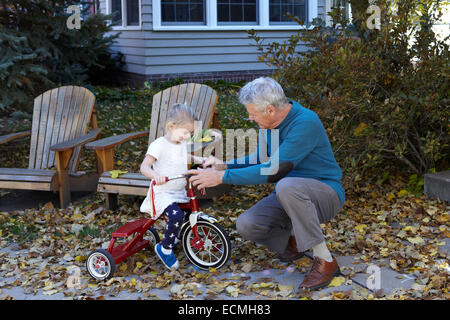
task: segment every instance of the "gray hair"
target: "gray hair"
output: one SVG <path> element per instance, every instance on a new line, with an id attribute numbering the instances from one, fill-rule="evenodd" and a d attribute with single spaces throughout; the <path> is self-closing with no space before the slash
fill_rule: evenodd
<path id="1" fill-rule="evenodd" d="M 187 104 L 183 104 L 177 103 L 178 104 L 173 104 L 171 108 L 170 107 L 167 113 L 166 124 L 166 130 L 168 124 L 172 122 L 175 126 L 179 126 L 187 122 L 192 122 L 197 121 L 193 108 Z"/>
<path id="2" fill-rule="evenodd" d="M 285 94 L 282 88 L 278 82 L 271 78 L 267 77 L 260 77 L 248 83 L 240 90 L 239 95 L 239 102 L 245 105 L 250 104 L 255 104 L 258 111 L 262 111 L 269 105 L 273 105 L 276 109 L 281 109 L 286 105 L 287 101 Z"/>

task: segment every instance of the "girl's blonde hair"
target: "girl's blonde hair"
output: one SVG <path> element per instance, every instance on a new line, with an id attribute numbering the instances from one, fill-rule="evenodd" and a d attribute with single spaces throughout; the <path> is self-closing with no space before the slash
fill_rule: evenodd
<path id="1" fill-rule="evenodd" d="M 172 105 L 172 107 L 168 110 L 165 127 L 167 131 L 168 125 L 169 123 L 173 123 L 176 127 L 184 124 L 188 122 L 192 122 L 197 121 L 197 119 L 194 112 L 192 107 L 187 104 L 182 104 L 179 103 Z"/>

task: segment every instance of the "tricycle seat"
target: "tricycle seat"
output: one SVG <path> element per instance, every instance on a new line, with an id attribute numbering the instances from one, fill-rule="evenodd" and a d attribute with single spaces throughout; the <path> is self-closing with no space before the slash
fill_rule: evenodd
<path id="1" fill-rule="evenodd" d="M 113 237 L 127 237 L 133 234 L 141 229 L 142 227 L 149 219 L 145 218 L 141 218 L 141 219 L 128 223 L 122 226 L 115 230 L 112 234 Z"/>

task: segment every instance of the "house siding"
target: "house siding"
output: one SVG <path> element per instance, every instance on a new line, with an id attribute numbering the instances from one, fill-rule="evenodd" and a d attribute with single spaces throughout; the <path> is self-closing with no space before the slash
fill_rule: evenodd
<path id="1" fill-rule="evenodd" d="M 125 65 L 122 71 L 140 75 L 144 78 L 154 78 L 158 75 L 174 75 L 174 77 L 191 73 L 207 73 L 248 71 L 252 70 L 256 72 L 270 71 L 269 66 L 257 61 L 258 53 L 254 40 L 249 39 L 246 31 L 154 31 L 152 24 L 152 0 L 141 0 L 142 30 L 122 30 L 120 35 L 112 49 L 114 51 L 119 51 L 125 55 Z M 280 42 L 286 41 L 294 31 L 278 31 L 259 31 L 258 35 L 267 43 L 275 41 Z M 325 0 L 318 0 L 318 16 L 325 19 Z M 102 0 L 100 4 L 101 13 L 107 13 L 106 0 Z M 297 51 L 305 50 L 305 44 L 298 44 Z M 247 76 L 249 72 L 244 72 Z"/>

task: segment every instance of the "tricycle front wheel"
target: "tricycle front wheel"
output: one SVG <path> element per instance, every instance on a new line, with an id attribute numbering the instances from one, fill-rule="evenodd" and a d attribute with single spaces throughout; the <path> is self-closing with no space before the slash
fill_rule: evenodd
<path id="1" fill-rule="evenodd" d="M 87 270 L 91 277 L 97 280 L 106 280 L 111 279 L 113 275 L 116 267 L 115 262 L 111 254 L 107 250 L 101 249 L 97 249 L 90 253 L 86 261 L 86 266 Z"/>
<path id="2" fill-rule="evenodd" d="M 184 229 L 181 235 L 182 243 L 184 251 L 189 261 L 201 269 L 208 270 L 211 268 L 220 268 L 227 262 L 231 254 L 231 243 L 228 235 L 221 225 L 204 220 L 199 220 L 196 225 L 198 237 L 196 237 L 191 226 Z"/>

